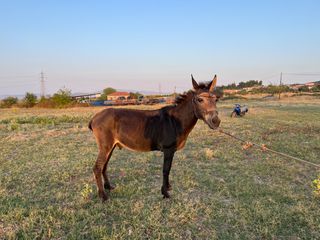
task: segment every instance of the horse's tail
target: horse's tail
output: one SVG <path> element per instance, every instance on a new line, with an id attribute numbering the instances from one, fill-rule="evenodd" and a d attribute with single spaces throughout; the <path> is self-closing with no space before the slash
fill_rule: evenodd
<path id="1" fill-rule="evenodd" d="M 91 119 L 88 125 L 88 128 L 92 131 L 93 130 L 92 127 L 92 119 Z"/>

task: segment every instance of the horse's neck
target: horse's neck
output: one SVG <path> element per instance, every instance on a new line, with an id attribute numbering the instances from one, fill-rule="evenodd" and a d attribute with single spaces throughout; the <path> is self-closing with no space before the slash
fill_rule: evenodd
<path id="1" fill-rule="evenodd" d="M 182 103 L 177 105 L 173 110 L 173 114 L 181 123 L 183 130 L 189 132 L 193 129 L 197 121 L 197 119 L 194 113 L 194 109 L 192 103 L 192 96 L 188 96 L 186 100 Z"/>

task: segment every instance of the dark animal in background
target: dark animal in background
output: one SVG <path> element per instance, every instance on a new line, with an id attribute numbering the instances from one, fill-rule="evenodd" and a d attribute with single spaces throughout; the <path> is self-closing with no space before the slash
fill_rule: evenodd
<path id="1" fill-rule="evenodd" d="M 193 90 L 189 90 L 186 94 L 180 95 L 176 100 L 174 105 L 164 107 L 157 110 L 140 110 L 130 109 L 108 108 L 96 114 L 89 123 L 89 127 L 93 132 L 99 149 L 99 153 L 93 170 L 97 184 L 99 197 L 104 201 L 108 199 L 108 194 L 105 190 L 111 190 L 114 188 L 110 183 L 107 173 L 107 166 L 113 151 L 117 145 L 120 148 L 124 147 L 131 150 L 143 152 L 156 150 L 163 152 L 164 157 L 163 170 L 163 183 L 161 188 L 161 192 L 164 198 L 170 198 L 168 191 L 172 190 L 169 181 L 169 176 L 173 158 L 176 151 L 183 148 L 189 134 L 195 125 L 198 119 L 203 120 L 210 128 L 215 129 L 219 126 L 220 122 L 217 109 L 216 104 L 220 96 L 215 91 L 217 76 L 211 82 L 198 84 L 191 74 L 192 78 Z"/>

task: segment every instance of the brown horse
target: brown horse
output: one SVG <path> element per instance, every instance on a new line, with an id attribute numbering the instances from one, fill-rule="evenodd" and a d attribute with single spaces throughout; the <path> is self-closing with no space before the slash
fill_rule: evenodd
<path id="1" fill-rule="evenodd" d="M 166 106 L 157 110 L 144 110 L 122 109 L 108 108 L 96 114 L 89 123 L 89 127 L 93 132 L 95 136 L 99 150 L 97 161 L 93 169 L 98 189 L 99 196 L 104 201 L 108 199 L 108 195 L 104 189 L 111 190 L 114 188 L 110 183 L 107 174 L 107 166 L 113 151 L 116 146 L 120 148 L 124 147 L 128 149 L 141 152 L 158 150 L 163 152 L 164 156 L 163 171 L 163 184 L 161 188 L 161 192 L 164 198 L 170 198 L 168 191 L 172 190 L 169 181 L 169 175 L 174 154 L 178 150 L 183 148 L 189 134 L 195 125 L 198 119 L 203 120 L 210 128 L 215 129 L 219 126 L 220 121 L 216 107 L 216 103 L 219 98 L 218 94 L 214 91 L 217 79 L 216 75 L 211 82 L 198 84 L 191 75 L 192 79 L 193 89 L 182 95 L 177 98 L 174 105 L 170 106 Z M 104 186 L 103 184 L 102 175 L 104 179 Z"/>

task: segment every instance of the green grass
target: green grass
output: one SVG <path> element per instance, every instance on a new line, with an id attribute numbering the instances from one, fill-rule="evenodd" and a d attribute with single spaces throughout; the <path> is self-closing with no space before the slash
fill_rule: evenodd
<path id="1" fill-rule="evenodd" d="M 32 109 L 10 110 L 0 110 L 0 239 L 161 239 L 320 239 L 320 198 L 313 195 L 312 181 L 319 175 L 319 169 L 252 148 L 243 152 L 241 144 L 226 136 L 211 130 L 203 123 L 199 121 L 191 134 L 184 149 L 176 153 L 170 177 L 173 188 L 171 200 L 163 200 L 160 192 L 162 165 L 162 154 L 157 152 L 139 153 L 116 149 L 110 161 L 109 170 L 111 180 L 116 186 L 107 203 L 102 204 L 98 198 L 92 172 L 97 153 L 97 149 L 93 135 L 86 127 L 91 116 L 102 108 L 86 108 L 84 109 L 50 110 Z M 320 164 L 320 100 L 299 103 L 249 101 L 250 113 L 243 118 L 229 118 L 232 102 L 220 102 L 220 112 L 222 120 L 222 128 L 249 140 L 265 144 L 272 149 L 286 153 Z"/>

